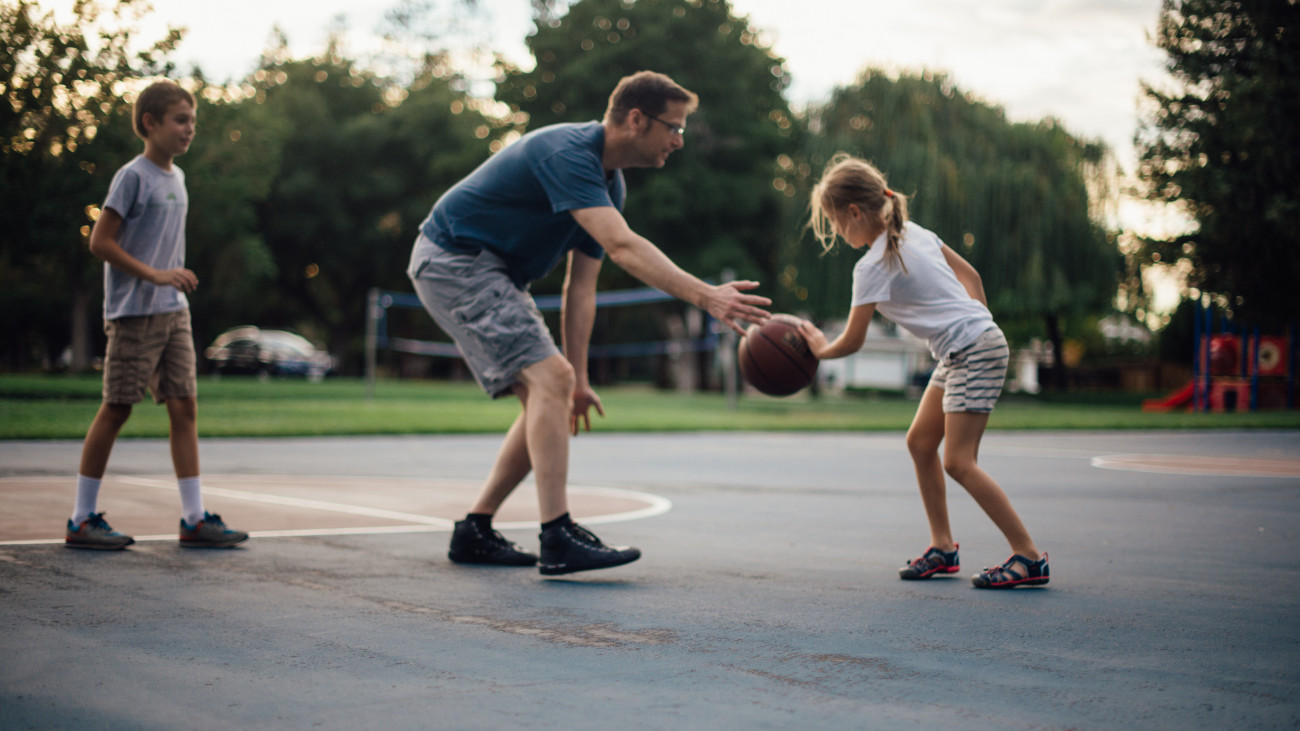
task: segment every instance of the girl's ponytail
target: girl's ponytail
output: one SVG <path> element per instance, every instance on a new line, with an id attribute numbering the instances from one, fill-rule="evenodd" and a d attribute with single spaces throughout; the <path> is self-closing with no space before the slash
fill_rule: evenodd
<path id="1" fill-rule="evenodd" d="M 886 257 L 893 259 L 906 273 L 906 267 L 902 259 L 901 248 L 903 231 L 907 221 L 907 207 L 906 196 L 886 187 L 885 194 L 889 211 L 882 211 L 886 228 Z"/>

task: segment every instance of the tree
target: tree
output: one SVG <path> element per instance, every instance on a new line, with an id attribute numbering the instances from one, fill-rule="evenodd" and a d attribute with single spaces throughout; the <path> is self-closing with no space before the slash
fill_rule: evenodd
<path id="1" fill-rule="evenodd" d="M 409 89 L 403 89 L 343 58 L 332 44 L 319 58 L 292 61 L 269 55 L 254 77 L 255 98 L 282 130 L 280 165 L 258 210 L 256 229 L 262 233 L 275 264 L 274 307 L 263 307 L 261 325 L 316 329 L 348 371 L 356 370 L 361 352 L 367 291 L 372 287 L 409 288 L 404 272 L 419 225 L 438 195 L 481 162 L 489 152 L 491 124 L 470 99 L 453 88 L 455 77 L 440 58 L 432 57 Z"/>
<path id="2" fill-rule="evenodd" d="M 703 277 L 716 277 L 725 269 L 763 282 L 768 293 L 779 267 L 783 194 L 773 186 L 778 157 L 789 149 L 798 132 L 782 92 L 788 83 L 782 60 L 764 46 L 745 18 L 735 16 L 726 0 L 580 0 L 561 17 L 539 18 L 537 31 L 526 40 L 536 65 L 527 71 L 503 64 L 496 98 L 524 115 L 529 127 L 602 119 L 610 93 L 621 77 L 644 69 L 664 73 L 700 96 L 700 107 L 687 121 L 686 144 L 661 171 L 627 170 L 628 198 L 625 215 L 633 229 L 647 236 L 684 268 Z M 614 266 L 602 270 L 602 287 L 622 287 L 640 284 Z M 657 337 L 666 337 L 681 324 L 659 317 Z M 539 290 L 558 287 L 558 275 L 538 284 Z M 643 323 L 611 327 L 624 332 Z M 598 322 L 594 338 L 601 339 L 603 325 Z M 609 317 L 635 317 L 630 311 Z"/>
<path id="3" fill-rule="evenodd" d="M 185 172 L 190 201 L 187 225 L 187 266 L 200 275 L 200 288 L 189 299 L 195 338 L 200 350 L 222 330 L 234 324 L 260 322 L 277 304 L 264 295 L 274 284 L 279 265 L 259 227 L 258 215 L 280 167 L 286 123 L 257 101 L 256 87 L 209 85 L 196 80 L 197 133 L 188 153 L 176 162 Z"/>
<path id="4" fill-rule="evenodd" d="M 73 7 L 76 23 L 62 27 L 50 12 L 39 16 L 35 2 L 0 2 L 0 188 L 8 215 L 0 255 L 0 317 L 6 337 L 0 360 L 21 368 L 34 360 L 51 366 L 68 345 L 72 345 L 74 367 L 84 367 L 88 359 L 93 296 L 98 289 L 100 268 L 84 247 L 92 223 L 115 169 L 139 151 L 128 120 L 132 80 L 166 73 L 171 67 L 164 61 L 182 35 L 175 28 L 143 51 L 132 54 L 127 47 L 134 33 L 133 23 L 149 8 L 143 0 L 118 0 L 108 12 L 95 0 L 78 0 Z"/>
<path id="5" fill-rule="evenodd" d="M 1152 107 L 1137 138 L 1140 151 L 1139 176 L 1146 182 L 1148 199 L 1180 206 L 1195 220 L 1195 230 L 1166 238 L 1145 240 L 1143 263 L 1185 273 L 1185 285 L 1197 296 L 1203 292 L 1244 321 L 1270 328 L 1300 321 L 1300 301 L 1292 291 L 1300 277 L 1300 124 L 1300 5 L 1259 0 L 1165 0 L 1154 40 L 1168 55 L 1167 65 L 1177 87 L 1169 92 L 1146 86 L 1144 92 Z"/>
<path id="6" fill-rule="evenodd" d="M 1053 341 L 1059 365 L 1065 330 L 1071 323 L 1111 309 L 1122 264 L 1113 233 L 1106 231 L 1096 215 L 1094 195 L 1111 164 L 1104 144 L 1077 139 L 1051 119 L 1035 123 L 1010 123 L 1002 110 L 963 93 L 943 74 L 903 74 L 897 77 L 867 69 L 853 86 L 836 89 L 827 105 L 812 110 L 804 162 L 788 166 L 806 201 L 810 185 L 833 152 L 842 150 L 872 161 L 888 178 L 892 187 L 909 195 L 909 214 L 964 256 L 980 271 L 992 312 L 1013 342 L 1024 342 L 1037 333 Z M 792 268 L 783 273 L 782 283 L 818 317 L 842 316 L 850 298 L 852 262 L 843 251 L 825 257 L 807 235 L 791 255 Z"/>
<path id="7" fill-rule="evenodd" d="M 527 42 L 536 62 L 531 72 L 506 67 L 496 97 L 527 116 L 529 126 L 601 119 L 614 85 L 622 76 L 646 69 L 663 72 L 700 96 L 700 109 L 688 119 L 687 143 L 662 171 L 627 170 L 629 197 L 626 215 L 632 227 L 654 241 L 688 270 L 713 275 L 729 266 L 743 276 L 767 279 L 775 272 L 781 194 L 772 185 L 777 157 L 789 147 L 794 130 L 791 112 L 781 93 L 787 84 L 783 61 L 762 45 L 746 19 L 734 16 L 726 0 L 643 0 L 634 4 L 613 0 L 583 0 L 571 6 L 565 16 L 542 23 Z"/>

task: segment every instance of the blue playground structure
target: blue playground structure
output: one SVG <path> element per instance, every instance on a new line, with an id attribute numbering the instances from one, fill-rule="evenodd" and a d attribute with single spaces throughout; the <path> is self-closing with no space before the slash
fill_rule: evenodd
<path id="1" fill-rule="evenodd" d="M 1218 332 L 1214 332 L 1214 309 L 1197 301 L 1195 313 L 1191 380 L 1185 387 L 1165 398 L 1147 400 L 1143 405 L 1143 411 L 1163 412 L 1183 408 L 1192 412 L 1238 412 L 1274 409 L 1291 409 L 1295 407 L 1296 325 L 1291 325 L 1286 335 L 1261 335 L 1259 328 L 1240 327 L 1224 314 Z"/>

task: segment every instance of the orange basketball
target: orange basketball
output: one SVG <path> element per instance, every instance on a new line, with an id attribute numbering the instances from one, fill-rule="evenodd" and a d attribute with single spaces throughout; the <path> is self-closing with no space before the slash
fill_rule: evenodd
<path id="1" fill-rule="evenodd" d="M 751 326 L 738 346 L 738 362 L 741 373 L 746 382 L 764 394 L 776 396 L 790 395 L 810 385 L 815 377 L 819 361 L 813 354 L 798 329 L 801 319 L 789 314 L 775 314 L 765 324 Z"/>

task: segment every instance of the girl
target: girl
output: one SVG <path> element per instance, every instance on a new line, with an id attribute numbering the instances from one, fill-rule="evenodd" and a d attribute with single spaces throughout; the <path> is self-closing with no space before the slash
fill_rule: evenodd
<path id="1" fill-rule="evenodd" d="M 1000 394 L 1009 358 L 1007 341 L 990 314 L 978 272 L 933 233 L 907 220 L 906 197 L 889 189 L 883 175 L 868 162 L 840 153 L 833 158 L 812 194 L 810 227 L 825 250 L 829 250 L 839 236 L 853 249 L 869 249 L 853 268 L 853 300 L 846 329 L 831 343 L 820 329 L 805 321 L 800 328 L 813 352 L 821 359 L 844 357 L 860 350 L 873 314 L 877 311 L 926 341 L 938 364 L 923 395 L 906 439 L 929 523 L 931 547 L 899 571 L 902 579 L 915 580 L 959 572 L 958 545 L 951 534 L 946 501 L 945 472 L 963 486 L 1009 541 L 1013 554 L 1002 566 L 987 568 L 971 579 L 977 588 L 1002 588 L 1049 583 L 1047 552 L 1040 552 L 999 484 L 977 465 L 978 448 L 990 414 Z M 939 455 L 940 442 L 945 443 L 942 462 Z"/>

